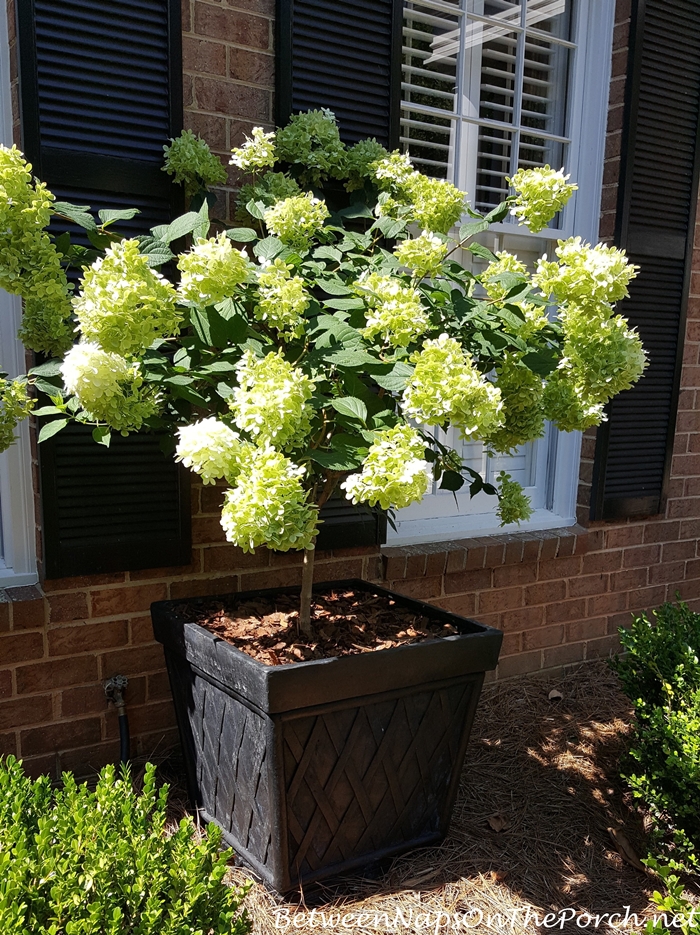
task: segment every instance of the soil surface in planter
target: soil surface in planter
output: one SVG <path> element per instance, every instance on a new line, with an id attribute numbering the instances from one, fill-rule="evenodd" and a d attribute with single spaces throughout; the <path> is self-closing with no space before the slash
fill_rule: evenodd
<path id="1" fill-rule="evenodd" d="M 214 601 L 183 606 L 180 613 L 259 661 L 269 665 L 275 665 L 370 652 L 457 634 L 458 630 L 452 625 L 417 614 L 385 596 L 349 589 L 314 595 L 311 612 L 312 635 L 299 634 L 297 627 L 299 597 L 292 594 L 246 601 L 241 603 Z"/>

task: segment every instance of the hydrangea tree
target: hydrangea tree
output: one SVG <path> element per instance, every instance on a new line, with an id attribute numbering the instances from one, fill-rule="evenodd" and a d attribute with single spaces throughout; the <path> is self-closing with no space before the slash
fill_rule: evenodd
<path id="1" fill-rule="evenodd" d="M 189 132 L 166 147 L 165 170 L 186 188 L 190 211 L 136 239 L 123 238 L 116 228 L 135 211 L 98 211 L 55 201 L 16 149 L 0 148 L 0 285 L 26 299 L 21 337 L 27 347 L 50 357 L 21 379 L 0 383 L 0 449 L 10 444 L 16 423 L 33 409 L 37 390 L 50 398 L 33 413 L 46 419 L 39 440 L 52 436 L 71 420 L 93 426 L 95 441 L 108 445 L 111 432 L 156 431 L 173 437 L 175 457 L 209 484 L 222 481 L 228 486 L 221 521 L 228 540 L 248 552 L 260 547 L 305 551 L 300 626 L 308 627 L 313 551 L 321 507 L 337 489 L 354 503 L 390 511 L 420 500 L 434 482 L 443 489 L 495 495 L 502 524 L 520 522 L 532 513 L 523 489 L 504 472 L 492 486 L 443 443 L 437 429 L 455 428 L 463 439 L 482 441 L 490 453 L 506 453 L 543 435 L 547 419 L 566 431 L 585 429 L 602 421 L 606 402 L 640 378 L 647 362 L 639 337 L 614 310 L 636 271 L 620 250 L 569 239 L 531 272 L 511 253 L 493 253 L 475 238 L 510 212 L 538 232 L 562 209 L 577 187 L 551 167 L 520 171 L 510 180 L 514 194 L 484 217 L 471 209 L 464 194 L 448 182 L 418 173 L 404 153 L 388 153 L 373 139 L 345 147 L 331 112 L 311 110 L 274 134 L 258 128 L 230 160 L 243 175 L 234 229 L 210 218 L 207 185 L 221 182 L 224 170 L 202 141 Z M 85 229 L 90 248 L 46 232 L 55 214 Z M 68 284 L 66 268 L 77 268 L 81 280 L 74 292 Z"/>

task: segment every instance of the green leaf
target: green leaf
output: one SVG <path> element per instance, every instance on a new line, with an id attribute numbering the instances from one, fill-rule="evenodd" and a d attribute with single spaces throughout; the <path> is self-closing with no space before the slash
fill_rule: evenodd
<path id="1" fill-rule="evenodd" d="M 337 213 L 341 217 L 350 219 L 361 218 L 375 218 L 370 208 L 366 205 L 359 202 L 342 209 Z"/>
<path id="2" fill-rule="evenodd" d="M 64 412 L 64 410 L 56 406 L 45 406 L 38 409 L 32 410 L 31 414 L 36 417 L 40 417 L 52 415 L 62 415 Z"/>
<path id="3" fill-rule="evenodd" d="M 365 306 L 361 298 L 340 298 L 325 300 L 322 303 L 325 307 L 340 310 L 346 310 L 363 309 Z"/>
<path id="4" fill-rule="evenodd" d="M 472 243 L 467 248 L 472 254 L 490 262 L 495 262 L 498 258 L 486 247 L 479 243 Z"/>
<path id="5" fill-rule="evenodd" d="M 464 477 L 459 472 L 448 470 L 443 473 L 439 487 L 441 489 L 452 491 L 457 491 L 464 485 L 465 481 Z"/>
<path id="6" fill-rule="evenodd" d="M 222 399 L 226 400 L 233 396 L 234 392 L 234 388 L 223 382 L 217 383 L 216 392 Z"/>
<path id="7" fill-rule="evenodd" d="M 88 238 L 93 246 L 98 250 L 106 250 L 114 241 L 114 236 L 108 233 L 103 233 L 96 229 L 92 229 L 87 231 Z"/>
<path id="8" fill-rule="evenodd" d="M 352 290 L 339 278 L 334 278 L 332 279 L 317 279 L 317 284 L 325 293 L 336 296 L 344 296 L 352 294 Z"/>
<path id="9" fill-rule="evenodd" d="M 459 240 L 463 241 L 475 235 L 488 229 L 490 225 L 486 219 L 463 223 L 459 229 Z"/>
<path id="10" fill-rule="evenodd" d="M 38 375 L 47 377 L 58 376 L 61 372 L 62 361 L 58 359 L 52 359 L 42 364 L 31 368 L 28 372 L 28 376 Z"/>
<path id="11" fill-rule="evenodd" d="M 355 368 L 378 363 L 377 359 L 365 351 L 361 350 L 347 349 L 349 350 L 342 349 L 325 356 L 327 361 L 339 367 L 344 367 Z"/>
<path id="12" fill-rule="evenodd" d="M 174 259 L 175 255 L 164 241 L 149 238 L 140 244 L 140 253 L 148 257 L 148 265 L 153 268 L 161 265 Z"/>
<path id="13" fill-rule="evenodd" d="M 201 239 L 207 238 L 210 229 L 209 204 L 205 198 L 198 212 L 198 222 L 192 231 L 194 239 L 203 238 Z"/>
<path id="14" fill-rule="evenodd" d="M 92 433 L 93 438 L 97 443 L 109 448 L 111 440 L 111 429 L 107 426 L 97 426 Z"/>
<path id="15" fill-rule="evenodd" d="M 502 202 L 485 216 L 485 220 L 491 223 L 502 222 L 509 212 L 511 202 L 509 201 Z"/>
<path id="16" fill-rule="evenodd" d="M 64 428 L 68 424 L 69 420 L 68 418 L 60 418 L 47 423 L 42 427 L 39 433 L 38 442 L 41 443 L 52 437 Z"/>
<path id="17" fill-rule="evenodd" d="M 233 228 L 226 231 L 226 236 L 233 241 L 240 243 L 250 242 L 258 239 L 258 234 L 253 229 L 245 227 L 241 227 L 239 228 Z"/>
<path id="18" fill-rule="evenodd" d="M 342 259 L 342 253 L 337 249 L 330 246 L 324 245 L 317 248 L 313 253 L 313 257 L 316 259 L 330 259 L 340 263 Z"/>
<path id="19" fill-rule="evenodd" d="M 538 351 L 528 353 L 523 358 L 523 363 L 531 370 L 539 376 L 546 377 L 557 368 L 559 360 L 559 355 L 554 351 L 546 349 L 542 349 Z"/>
<path id="20" fill-rule="evenodd" d="M 248 330 L 248 321 L 233 308 L 233 313 L 226 307 L 223 312 L 213 307 L 202 309 L 194 308 L 190 309 L 190 321 L 197 336 L 205 345 L 222 349 L 232 345 L 238 345 L 245 337 Z"/>
<path id="21" fill-rule="evenodd" d="M 60 396 L 59 386 L 55 385 L 40 377 L 32 380 L 32 382 L 37 390 L 46 394 L 50 397 L 56 396 Z"/>
<path id="22" fill-rule="evenodd" d="M 350 396 L 333 399 L 330 401 L 333 408 L 340 414 L 359 421 L 365 424 L 367 417 L 367 407 L 363 401 L 355 397 Z"/>
<path id="23" fill-rule="evenodd" d="M 361 459 L 354 455 L 352 451 L 345 449 L 334 451 L 321 451 L 310 449 L 306 453 L 307 457 L 325 468 L 329 470 L 342 472 L 352 470 L 360 466 Z"/>
<path id="24" fill-rule="evenodd" d="M 268 236 L 254 245 L 253 250 L 256 257 L 268 260 L 272 260 L 282 252 L 285 248 L 284 244 L 277 238 L 273 236 Z"/>
<path id="25" fill-rule="evenodd" d="M 102 209 L 98 211 L 98 215 L 103 227 L 105 227 L 116 221 L 123 220 L 130 220 L 140 213 L 139 208 L 131 208 L 129 209 Z"/>
<path id="26" fill-rule="evenodd" d="M 398 220 L 385 216 L 379 218 L 372 226 L 373 229 L 379 229 L 384 236 L 388 239 L 393 239 L 406 228 L 406 221 Z"/>
<path id="27" fill-rule="evenodd" d="M 201 221 L 200 215 L 196 212 L 189 212 L 177 218 L 168 225 L 161 235 L 162 240 L 167 244 L 191 233 L 200 225 Z"/>
<path id="28" fill-rule="evenodd" d="M 252 200 L 246 204 L 246 211 L 253 217 L 260 220 L 264 220 L 264 212 L 267 210 L 267 206 L 261 201 L 257 202 Z"/>
<path id="29" fill-rule="evenodd" d="M 403 362 L 397 362 L 389 373 L 381 374 L 371 374 L 372 378 L 379 386 L 392 393 L 398 393 L 403 391 L 414 370 L 412 366 Z"/>
<path id="30" fill-rule="evenodd" d="M 89 206 L 77 206 L 67 202 L 54 202 L 51 208 L 54 213 L 62 215 L 70 220 L 74 223 L 88 231 L 97 229 L 97 225 L 92 215 L 91 216 Z"/>

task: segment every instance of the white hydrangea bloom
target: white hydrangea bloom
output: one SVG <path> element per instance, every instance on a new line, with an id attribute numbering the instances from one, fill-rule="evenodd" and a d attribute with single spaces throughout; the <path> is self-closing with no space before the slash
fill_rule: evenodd
<path id="1" fill-rule="evenodd" d="M 413 239 L 409 238 L 404 240 L 395 248 L 394 253 L 401 263 L 413 270 L 417 277 L 421 278 L 434 275 L 440 271 L 442 263 L 447 255 L 448 249 L 447 244 L 436 235 L 424 230 L 419 237 Z"/>
<path id="2" fill-rule="evenodd" d="M 518 194 L 511 214 L 519 218 L 521 226 L 526 224 L 533 233 L 541 231 L 567 203 L 578 186 L 568 182 L 570 175 L 564 173 L 564 169 L 554 170 L 548 165 L 527 169 L 520 168 L 512 178 L 507 180 Z"/>
<path id="3" fill-rule="evenodd" d="M 397 277 L 383 275 L 379 273 L 371 273 L 361 277 L 354 285 L 354 290 L 366 299 L 368 306 L 366 314 L 366 325 L 362 332 L 363 336 L 370 339 L 379 336 L 394 346 L 406 346 L 429 328 L 428 314 L 422 306 L 419 291 L 406 285 Z"/>
<path id="4" fill-rule="evenodd" d="M 178 259 L 178 267 L 182 274 L 179 291 L 182 299 L 202 306 L 213 305 L 233 295 L 237 287 L 246 281 L 252 268 L 245 250 L 235 250 L 224 231 L 217 236 L 207 239 L 199 238 L 190 251 L 181 255 Z"/>
<path id="5" fill-rule="evenodd" d="M 403 508 L 422 499 L 428 489 L 429 479 L 429 464 L 424 458 L 425 444 L 416 430 L 404 424 L 378 433 L 377 438 L 372 445 L 359 473 L 350 475 L 340 486 L 346 493 L 346 497 L 354 503 L 366 503 L 374 507 L 378 502 L 382 509 Z"/>
<path id="6" fill-rule="evenodd" d="M 224 478 L 231 481 L 238 475 L 242 461 L 248 453 L 249 445 L 241 440 L 239 434 L 213 416 L 187 426 L 181 427 L 178 431 L 178 442 L 176 448 L 176 459 L 201 476 L 203 484 L 213 484 L 217 479 Z"/>
<path id="7" fill-rule="evenodd" d="M 245 171 L 273 167 L 276 161 L 275 142 L 275 132 L 266 133 L 262 127 L 255 127 L 252 132 L 252 138 L 246 137 L 246 141 L 241 148 L 233 148 L 230 163 Z"/>
<path id="8" fill-rule="evenodd" d="M 639 268 L 629 263 L 625 252 L 614 247 L 608 247 L 601 243 L 594 247 L 582 241 L 582 237 L 573 237 L 559 243 L 555 252 L 561 263 L 540 259 L 533 281 L 545 296 L 553 295 L 558 302 L 573 302 L 581 305 L 612 304 L 628 296 L 628 284 L 636 275 Z"/>

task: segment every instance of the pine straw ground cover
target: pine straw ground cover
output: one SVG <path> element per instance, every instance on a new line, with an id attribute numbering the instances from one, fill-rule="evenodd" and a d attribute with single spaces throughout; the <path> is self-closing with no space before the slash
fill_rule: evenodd
<path id="1" fill-rule="evenodd" d="M 628 910 L 638 915 L 641 924 L 618 926 L 617 931 L 641 931 L 655 881 L 624 861 L 607 830 L 618 827 L 636 852 L 643 853 L 644 824 L 617 779 L 617 766 L 629 743 L 631 708 L 606 663 L 587 665 L 560 679 L 522 678 L 485 688 L 474 727 L 450 832 L 442 846 L 416 851 L 397 859 L 376 879 L 353 878 L 296 899 L 281 899 L 256 882 L 246 901 L 253 922 L 252 935 L 299 931 L 349 932 L 353 935 L 385 935 L 389 932 L 453 934 L 466 928 L 445 922 L 435 930 L 439 911 L 450 913 L 474 910 L 472 931 L 525 933 L 544 932 L 534 917 L 571 907 L 594 915 Z M 573 919 L 555 930 L 567 932 L 612 931 L 605 920 L 580 928 Z M 244 869 L 235 869 L 231 874 L 237 884 L 250 877 Z M 370 915 L 358 925 L 347 913 Z M 426 913 L 431 913 L 430 929 L 425 927 Z M 344 926 L 336 913 L 345 914 Z M 548 697 L 559 691 L 561 699 Z"/>

